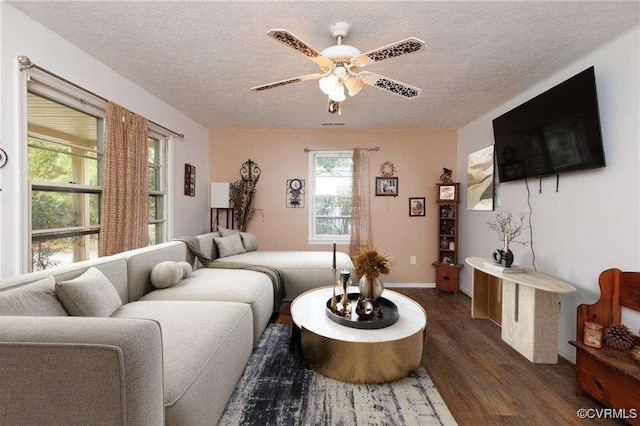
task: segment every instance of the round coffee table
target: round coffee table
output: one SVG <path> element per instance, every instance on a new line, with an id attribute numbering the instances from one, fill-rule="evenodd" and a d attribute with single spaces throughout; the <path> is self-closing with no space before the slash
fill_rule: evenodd
<path id="1" fill-rule="evenodd" d="M 411 299 L 399 293 L 386 289 L 381 296 L 396 304 L 399 314 L 399 320 L 389 327 L 372 330 L 366 330 L 351 328 L 338 324 L 327 317 L 325 310 L 327 300 L 332 296 L 332 287 L 328 286 L 307 291 L 296 298 L 291 305 L 291 313 L 294 324 L 301 330 L 301 339 L 303 354 L 310 367 L 315 371 L 325 376 L 341 381 L 355 383 L 385 383 L 401 379 L 417 369 L 421 361 L 426 323 L 426 313 L 420 305 Z M 357 287 L 350 287 L 347 292 L 358 292 Z"/>

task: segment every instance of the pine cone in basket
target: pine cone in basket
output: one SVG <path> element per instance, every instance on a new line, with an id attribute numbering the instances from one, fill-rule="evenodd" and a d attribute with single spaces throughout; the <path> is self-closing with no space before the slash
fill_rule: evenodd
<path id="1" fill-rule="evenodd" d="M 611 323 L 604 331 L 602 339 L 605 344 L 615 350 L 626 351 L 632 348 L 634 344 L 634 339 L 633 335 L 627 326 L 620 324 Z"/>

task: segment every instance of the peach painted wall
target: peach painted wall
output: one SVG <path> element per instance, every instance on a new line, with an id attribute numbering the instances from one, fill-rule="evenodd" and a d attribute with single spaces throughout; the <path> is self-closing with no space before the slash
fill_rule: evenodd
<path id="1" fill-rule="evenodd" d="M 444 167 L 453 168 L 456 177 L 457 134 L 455 130 L 324 130 L 320 129 L 252 130 L 210 129 L 209 160 L 210 182 L 232 182 L 238 179 L 241 164 L 249 158 L 257 163 L 262 171 L 258 187 L 257 206 L 263 210 L 264 219 L 258 214 L 249 225 L 249 231 L 256 234 L 261 250 L 329 250 L 331 245 L 308 244 L 308 208 L 300 209 L 286 208 L 286 180 L 293 178 L 308 179 L 308 154 L 304 152 L 304 147 L 333 149 L 380 146 L 380 151 L 370 151 L 373 237 L 379 247 L 390 252 L 394 258 L 394 266 L 391 274 L 384 279 L 388 283 L 435 283 L 435 272 L 430 263 L 437 259 L 437 223 L 435 197 L 435 185 Z M 399 197 L 375 197 L 375 176 L 380 176 L 380 165 L 387 160 L 394 164 L 399 182 Z M 408 197 L 426 197 L 426 217 L 409 217 Z M 417 256 L 417 265 L 410 265 L 411 255 Z M 348 252 L 348 246 L 339 246 L 339 251 Z"/>

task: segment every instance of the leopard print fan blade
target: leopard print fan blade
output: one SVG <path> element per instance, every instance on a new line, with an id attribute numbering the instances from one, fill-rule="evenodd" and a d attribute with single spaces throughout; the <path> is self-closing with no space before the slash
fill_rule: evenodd
<path id="1" fill-rule="evenodd" d="M 327 57 L 323 56 L 315 49 L 288 31 L 281 29 L 274 29 L 267 33 L 268 36 L 285 45 L 297 51 L 316 63 L 325 71 L 329 70 L 333 65 L 333 61 Z"/>
<path id="2" fill-rule="evenodd" d="M 313 74 L 310 74 L 288 79 L 270 83 L 264 85 L 252 87 L 251 90 L 254 91 L 261 91 L 269 89 L 275 88 L 294 83 L 310 80 L 315 80 L 321 78 L 324 74 L 317 73 Z"/>
<path id="3" fill-rule="evenodd" d="M 352 66 L 361 67 L 374 63 L 412 53 L 427 50 L 426 42 L 412 37 L 373 50 L 362 54 L 354 58 L 350 62 Z"/>
<path id="4" fill-rule="evenodd" d="M 420 95 L 422 89 L 373 73 L 365 72 L 358 73 L 357 78 L 365 84 L 387 91 L 406 98 L 414 98 Z"/>

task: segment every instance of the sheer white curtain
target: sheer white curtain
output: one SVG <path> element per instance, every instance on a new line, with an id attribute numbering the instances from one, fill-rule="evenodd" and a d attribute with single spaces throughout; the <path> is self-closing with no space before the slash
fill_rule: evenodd
<path id="1" fill-rule="evenodd" d="M 352 199 L 351 228 L 351 234 L 349 254 L 353 258 L 362 247 L 370 246 L 373 241 L 370 210 L 370 185 L 369 160 L 368 149 L 359 149 L 354 149 L 353 156 Z"/>

